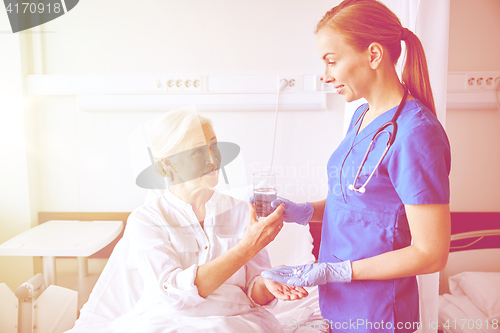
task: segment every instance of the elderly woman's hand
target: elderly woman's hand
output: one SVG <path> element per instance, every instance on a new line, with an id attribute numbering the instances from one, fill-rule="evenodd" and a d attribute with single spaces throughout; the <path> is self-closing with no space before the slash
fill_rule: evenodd
<path id="1" fill-rule="evenodd" d="M 302 287 L 297 287 L 279 283 L 269 279 L 264 279 L 264 282 L 269 292 L 273 294 L 276 298 L 283 301 L 287 301 L 298 300 L 308 296 L 308 292 Z"/>
<path id="2" fill-rule="evenodd" d="M 247 255 L 255 256 L 259 252 L 273 240 L 279 232 L 283 226 L 283 221 L 282 216 L 284 205 L 282 204 L 277 207 L 276 210 L 267 217 L 257 220 L 254 205 L 249 202 L 249 223 L 246 231 L 242 239 L 238 244 Z"/>

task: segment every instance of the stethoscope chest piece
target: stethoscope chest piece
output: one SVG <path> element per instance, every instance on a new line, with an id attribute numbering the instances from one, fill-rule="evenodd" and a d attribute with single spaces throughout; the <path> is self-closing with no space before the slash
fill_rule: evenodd
<path id="1" fill-rule="evenodd" d="M 363 194 L 363 192 L 364 194 L 366 190 L 364 186 L 364 185 L 361 187 L 357 189 L 354 186 L 354 184 L 350 184 L 348 187 L 350 190 L 359 192 Z"/>

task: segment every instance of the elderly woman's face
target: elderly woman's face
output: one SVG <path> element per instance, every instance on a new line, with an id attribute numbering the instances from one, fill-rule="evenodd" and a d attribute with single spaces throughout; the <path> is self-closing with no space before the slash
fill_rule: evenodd
<path id="1" fill-rule="evenodd" d="M 198 187 L 209 188 L 213 187 L 217 185 L 221 158 L 220 152 L 217 146 L 217 139 L 212 129 L 205 129 L 204 136 L 200 133 L 188 137 L 189 143 L 186 150 L 178 154 L 176 160 L 171 162 L 175 170 L 174 175 L 174 183 L 177 184 L 188 182 Z"/>

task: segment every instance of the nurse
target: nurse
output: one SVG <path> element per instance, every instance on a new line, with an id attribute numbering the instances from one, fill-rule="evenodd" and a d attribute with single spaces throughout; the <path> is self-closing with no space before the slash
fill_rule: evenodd
<path id="1" fill-rule="evenodd" d="M 306 224 L 310 221 L 323 221 L 319 263 L 293 267 L 283 267 L 263 272 L 261 276 L 294 286 L 308 286 L 319 285 L 321 314 L 329 321 L 330 331 L 357 332 L 414 332 L 417 328 L 419 317 L 419 305 L 416 275 L 440 271 L 447 262 L 450 238 L 449 177 L 451 160 L 449 143 L 445 131 L 437 119 L 423 47 L 417 36 L 402 26 L 398 18 L 383 4 L 375 0 L 346 0 L 326 13 L 316 27 L 318 53 L 325 65 L 324 81 L 332 84 L 348 103 L 363 97 L 369 102 L 357 109 L 351 121 L 346 136 L 327 163 L 329 190 L 327 199 L 317 202 L 297 204 L 282 198 L 273 203 L 273 207 L 285 202 L 284 221 Z M 406 60 L 401 83 L 395 69 L 396 63 L 401 53 L 401 41 L 405 42 L 407 50 Z M 384 151 L 389 144 L 389 148 L 384 157 Z"/>

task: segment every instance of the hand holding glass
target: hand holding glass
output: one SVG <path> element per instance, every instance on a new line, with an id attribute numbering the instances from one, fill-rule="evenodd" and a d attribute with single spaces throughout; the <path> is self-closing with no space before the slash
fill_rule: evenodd
<path id="1" fill-rule="evenodd" d="M 261 172 L 257 172 L 253 174 L 253 186 L 254 198 L 253 198 L 255 206 L 257 218 L 266 217 L 273 212 L 275 208 L 271 207 L 271 202 L 277 199 L 276 180 L 276 172 L 263 171 Z"/>

